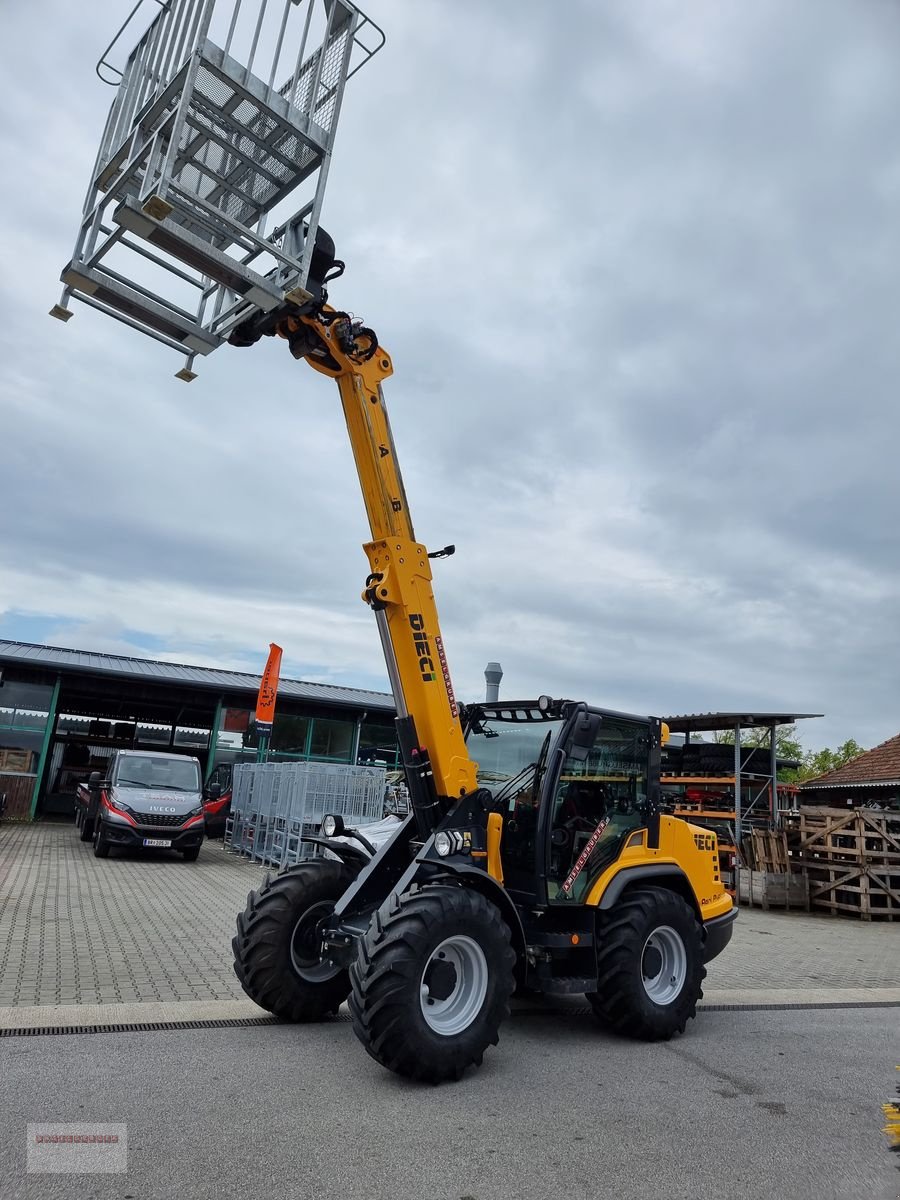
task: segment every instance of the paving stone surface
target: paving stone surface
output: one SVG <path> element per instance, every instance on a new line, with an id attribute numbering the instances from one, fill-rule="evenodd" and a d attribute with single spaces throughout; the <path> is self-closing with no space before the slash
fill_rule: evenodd
<path id="1" fill-rule="evenodd" d="M 134 1001 L 188 1001 L 230 999 L 244 996 L 232 971 L 230 945 L 236 913 L 244 907 L 248 891 L 264 877 L 261 868 L 225 853 L 220 842 L 205 842 L 198 862 L 189 863 L 169 851 L 147 853 L 113 851 L 108 859 L 95 859 L 90 844 L 81 842 L 74 827 L 56 824 L 30 825 L 0 825 L 0 1006 L 71 1003 L 100 1004 Z"/>
<path id="2" fill-rule="evenodd" d="M 221 842 L 206 842 L 196 864 L 161 850 L 148 855 L 115 851 L 106 859 L 96 859 L 71 825 L 0 825 L 0 1008 L 15 1006 L 235 1000 L 244 996 L 232 971 L 230 945 L 236 913 L 244 908 L 247 892 L 263 878 L 263 869 L 224 852 Z M 709 1000 L 718 991 L 900 988 L 900 924 L 866 923 L 850 919 L 745 910 L 741 913 L 731 945 L 710 966 L 705 992 Z"/>

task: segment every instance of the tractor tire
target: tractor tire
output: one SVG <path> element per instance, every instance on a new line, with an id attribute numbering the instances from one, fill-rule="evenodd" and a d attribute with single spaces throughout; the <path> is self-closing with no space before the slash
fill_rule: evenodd
<path id="1" fill-rule="evenodd" d="M 265 880 L 262 888 L 249 894 L 245 911 L 237 917 L 237 932 L 232 941 L 235 973 L 245 993 L 259 1006 L 288 1022 L 315 1021 L 336 1012 L 351 990 L 347 971 L 321 962 L 315 942 L 318 923 L 333 911 L 336 903 L 355 877 L 343 863 L 322 859 L 299 864 Z"/>
<path id="2" fill-rule="evenodd" d="M 350 972 L 352 988 L 350 1007 L 354 1031 L 372 1058 L 396 1074 L 429 1083 L 459 1079 L 468 1067 L 481 1065 L 485 1050 L 499 1041 L 499 1026 L 509 1013 L 509 1000 L 514 988 L 514 956 L 509 928 L 497 907 L 475 890 L 451 884 L 433 884 L 389 897 L 373 917 Z"/>
<path id="3" fill-rule="evenodd" d="M 702 982 L 705 976 L 702 929 L 695 912 L 681 896 L 665 888 L 649 888 L 627 892 L 609 913 L 598 912 L 598 991 L 587 995 L 595 1014 L 617 1033 L 647 1041 L 669 1040 L 673 1035 L 683 1033 L 688 1020 L 696 1015 L 696 1004 L 702 997 Z"/>

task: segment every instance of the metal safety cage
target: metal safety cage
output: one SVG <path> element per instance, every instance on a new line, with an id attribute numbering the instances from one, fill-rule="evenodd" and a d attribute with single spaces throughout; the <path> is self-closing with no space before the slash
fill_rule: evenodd
<path id="1" fill-rule="evenodd" d="M 282 763 L 236 764 L 234 768 L 231 812 L 225 835 L 225 847 L 253 861 L 282 868 L 316 855 L 318 848 L 302 840 L 305 836 L 317 833 L 323 817 L 329 813 L 341 814 L 348 824 L 366 824 L 379 820 L 385 810 L 386 774 L 383 768 L 309 762 L 286 762 Z"/>
<path id="2" fill-rule="evenodd" d="M 96 66 L 98 76 L 116 89 L 87 193 L 74 253 L 61 275 L 65 290 L 50 314 L 65 321 L 73 315 L 67 304 L 72 296 L 187 355 L 179 378 L 192 379 L 194 357 L 214 351 L 244 320 L 289 302 L 305 304 L 330 160 L 345 84 L 384 44 L 384 33 L 350 0 L 138 0 Z M 139 39 L 127 56 L 121 49 L 135 35 Z"/>

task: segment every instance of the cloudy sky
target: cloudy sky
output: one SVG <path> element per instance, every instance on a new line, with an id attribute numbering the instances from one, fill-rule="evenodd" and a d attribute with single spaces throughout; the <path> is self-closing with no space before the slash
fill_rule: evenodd
<path id="1" fill-rule="evenodd" d="M 651 713 L 766 708 L 827 713 L 804 731 L 810 748 L 852 737 L 869 746 L 900 730 L 900 471 L 900 335 L 900 5 L 891 0 L 515 0 L 368 0 L 388 45 L 349 85 L 322 219 L 350 267 L 331 297 L 374 324 L 396 364 L 388 399 L 418 536 L 435 548 L 455 541 L 457 556 L 435 564 L 436 590 L 458 694 L 480 696 L 486 660 L 501 660 L 507 697 L 548 692 Z M 0 403 L 0 637 L 259 670 L 271 639 L 284 645 L 286 675 L 386 688 L 375 626 L 360 600 L 367 527 L 333 386 L 269 342 L 251 352 L 219 349 L 189 387 L 173 379 L 178 356 L 81 305 L 66 327 L 46 317 L 71 248 L 110 93 L 92 66 L 131 0 L 88 6 L 41 0 L 2 8 L 3 146 Z"/>

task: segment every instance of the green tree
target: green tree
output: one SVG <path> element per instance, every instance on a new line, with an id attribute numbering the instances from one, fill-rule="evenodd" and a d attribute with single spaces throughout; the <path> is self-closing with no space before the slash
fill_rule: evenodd
<path id="1" fill-rule="evenodd" d="M 776 754 L 778 758 L 800 761 L 804 759 L 804 751 L 796 735 L 796 724 L 776 726 Z M 741 730 L 741 747 L 746 748 L 768 748 L 770 744 L 770 727 L 752 727 Z M 720 744 L 733 745 L 735 740 L 734 729 L 716 732 L 714 740 Z"/>
<path id="2" fill-rule="evenodd" d="M 802 766 L 786 773 L 786 782 L 802 783 L 838 768 L 862 754 L 866 751 L 852 737 L 833 750 L 827 747 L 817 751 L 809 751 L 802 755 Z"/>

